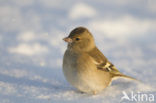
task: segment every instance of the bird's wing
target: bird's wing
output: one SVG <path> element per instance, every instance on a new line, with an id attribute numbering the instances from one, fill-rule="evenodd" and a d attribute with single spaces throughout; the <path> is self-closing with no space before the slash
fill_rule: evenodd
<path id="1" fill-rule="evenodd" d="M 97 69 L 107 71 L 113 73 L 118 73 L 119 71 L 117 69 L 111 62 L 107 61 L 106 63 L 102 63 L 96 64 L 97 68 Z"/>
<path id="2" fill-rule="evenodd" d="M 119 77 L 130 78 L 128 79 L 137 80 L 134 78 L 123 74 L 110 62 L 109 62 L 107 58 L 96 48 L 93 49 L 93 50 L 89 52 L 89 54 L 92 58 L 93 59 L 93 63 L 96 65 L 97 69 L 108 72 L 112 75 L 112 78 Z"/>
<path id="3" fill-rule="evenodd" d="M 99 48 L 94 48 L 93 50 L 89 52 L 89 54 L 93 59 L 94 63 L 97 67 L 97 69 L 109 72 L 114 73 L 118 73 L 119 72 L 115 66 L 110 62 L 108 60 L 100 51 L 100 50 L 97 49 Z"/>

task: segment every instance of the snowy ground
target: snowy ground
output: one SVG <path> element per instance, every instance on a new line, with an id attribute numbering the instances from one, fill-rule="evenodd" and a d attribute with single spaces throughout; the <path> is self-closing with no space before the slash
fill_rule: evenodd
<path id="1" fill-rule="evenodd" d="M 156 72 L 156 3 L 154 0 L 117 0 L 119 1 L 111 0 L 100 0 L 96 1 L 90 0 L 79 1 L 69 0 L 63 1 L 65 0 L 0 0 L 0 103 L 96 103 L 135 103 L 136 101 L 121 100 L 124 91 L 130 96 L 132 92 L 139 94 L 143 93 L 155 95 L 155 99 L 152 103 L 156 103 L 156 80 L 155 76 Z M 82 94 L 68 84 L 63 75 L 62 70 L 62 58 L 67 44 L 62 41 L 62 38 L 68 35 L 71 30 L 78 26 L 85 26 L 93 33 L 98 47 L 116 66 L 121 72 L 136 78 L 143 83 L 120 79 L 113 82 L 112 85 L 100 93 L 96 95 Z M 139 101 L 136 103 L 143 103 Z M 149 102 L 142 102 L 147 103 Z"/>

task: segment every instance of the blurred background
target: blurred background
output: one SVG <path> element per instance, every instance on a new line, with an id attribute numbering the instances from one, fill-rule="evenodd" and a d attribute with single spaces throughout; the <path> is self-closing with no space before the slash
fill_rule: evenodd
<path id="1" fill-rule="evenodd" d="M 155 76 L 156 72 L 156 0 L 81 0 L 77 1 L 73 0 L 6 0 L 0 0 L 0 97 L 1 103 L 28 102 L 49 102 L 49 98 L 56 98 L 51 100 L 56 102 L 60 102 L 60 98 L 64 98 L 64 102 L 69 95 L 73 93 L 75 98 L 81 97 L 79 93 L 78 97 L 72 88 L 65 80 L 62 73 L 62 58 L 67 44 L 61 38 L 68 36 L 71 30 L 79 26 L 83 26 L 89 29 L 89 30 L 94 36 L 97 46 L 105 55 L 121 72 L 134 77 L 155 88 L 156 86 L 156 80 Z M 70 97 L 69 100 L 73 100 Z"/>

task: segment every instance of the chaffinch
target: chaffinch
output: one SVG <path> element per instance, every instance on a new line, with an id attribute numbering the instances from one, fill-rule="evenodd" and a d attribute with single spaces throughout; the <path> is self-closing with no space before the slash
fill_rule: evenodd
<path id="1" fill-rule="evenodd" d="M 86 28 L 82 27 L 78 27 L 71 31 L 71 32 L 68 37 L 64 38 L 63 40 L 68 43 L 67 49 L 64 54 L 63 61 L 63 72 L 65 77 L 70 84 L 82 92 L 88 93 L 95 94 L 101 91 L 105 88 L 111 84 L 112 80 L 117 77 L 122 77 L 131 79 L 135 79 L 131 77 L 123 74 L 105 57 L 96 46 L 92 34 Z"/>

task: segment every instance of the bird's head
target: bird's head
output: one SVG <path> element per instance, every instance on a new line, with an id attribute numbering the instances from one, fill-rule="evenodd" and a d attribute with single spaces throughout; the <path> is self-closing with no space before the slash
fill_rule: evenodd
<path id="1" fill-rule="evenodd" d="M 86 52 L 94 48 L 95 46 L 94 39 L 92 35 L 86 28 L 82 27 L 78 27 L 76 28 L 70 32 L 69 36 L 64 38 L 63 40 L 68 43 L 68 49 L 72 49 L 71 50 L 82 52 L 80 51 L 85 52 Z"/>

